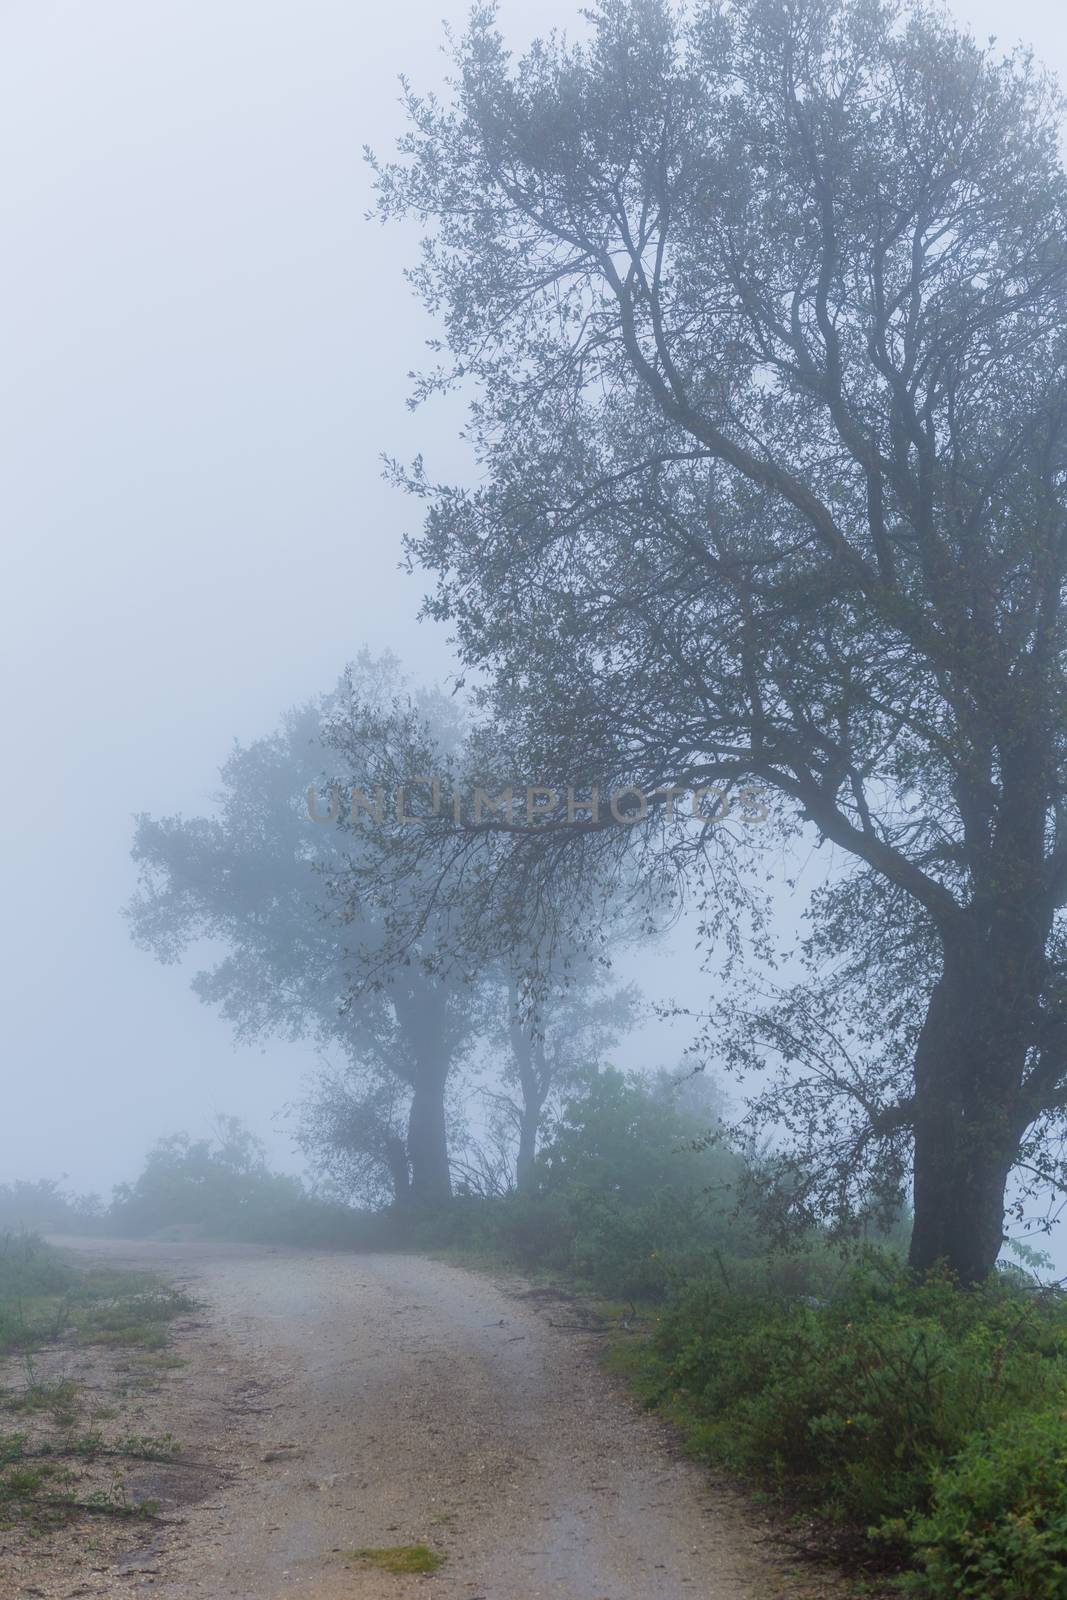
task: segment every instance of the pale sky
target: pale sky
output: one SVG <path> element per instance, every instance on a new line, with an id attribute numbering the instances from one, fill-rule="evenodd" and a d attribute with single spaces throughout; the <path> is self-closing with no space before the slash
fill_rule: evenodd
<path id="1" fill-rule="evenodd" d="M 378 453 L 423 451 L 443 475 L 462 460 L 446 408 L 408 414 L 406 372 L 420 362 L 429 329 L 401 276 L 415 234 L 368 223 L 364 141 L 386 152 L 402 126 L 396 74 L 431 87 L 441 79 L 442 16 L 461 24 L 465 8 L 445 0 L 401 0 L 375 7 L 335 0 L 9 0 L 0 9 L 0 412 L 0 599 L 8 773 L 2 792 L 4 1122 L 0 1126 L 0 1180 L 68 1173 L 74 1186 L 102 1188 L 134 1175 L 150 1142 L 181 1127 L 203 1133 L 216 1111 L 238 1112 L 288 1160 L 288 1139 L 271 1117 L 298 1089 L 311 1055 L 295 1045 L 235 1052 L 226 1027 L 188 991 L 188 972 L 159 967 L 129 943 L 119 911 L 134 885 L 129 850 L 133 813 L 205 810 L 231 741 L 268 732 L 286 706 L 323 690 L 361 646 L 396 648 L 417 678 L 444 677 L 450 665 L 443 637 L 413 622 L 423 584 L 398 572 L 399 539 L 417 510 L 380 480 Z M 1061 0 L 967 0 L 952 9 L 980 32 L 1028 40 L 1067 83 L 1067 13 Z M 502 25 L 514 44 L 578 16 L 578 0 L 503 0 Z M 698 984 L 693 961 L 677 948 L 658 953 L 647 983 L 655 994 Z"/>

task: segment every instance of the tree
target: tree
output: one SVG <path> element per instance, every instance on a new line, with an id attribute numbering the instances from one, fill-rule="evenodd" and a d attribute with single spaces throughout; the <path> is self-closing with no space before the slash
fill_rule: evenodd
<path id="1" fill-rule="evenodd" d="M 595 906 L 598 926 L 619 940 L 635 938 L 635 926 L 617 882 L 588 873 L 581 879 L 562 871 L 528 900 L 503 861 L 499 875 L 478 860 L 467 871 L 463 850 L 451 851 L 439 825 L 461 815 L 464 792 L 489 799 L 499 785 L 507 750 L 490 725 L 447 717 L 441 705 L 428 717 L 427 706 L 395 699 L 383 707 L 349 694 L 324 726 L 324 739 L 351 779 L 336 788 L 336 825 L 356 842 L 330 874 L 330 889 L 349 922 L 370 921 L 374 936 L 360 946 L 352 977 L 354 996 L 365 996 L 384 981 L 416 983 L 420 973 L 440 983 L 447 978 L 481 997 L 479 1030 L 495 1052 L 499 1087 L 482 1091 L 491 1108 L 487 1143 L 475 1141 L 463 1169 L 464 1182 L 487 1192 L 529 1187 L 539 1134 L 551 1099 L 579 1067 L 595 1066 L 635 1020 L 639 994 L 633 985 L 610 988 L 608 960 L 595 960 L 576 933 L 583 919 L 560 914 L 559 899 Z M 342 1082 L 324 1081 L 310 1108 L 315 1129 L 350 1127 L 353 1104 Z"/>
<path id="2" fill-rule="evenodd" d="M 386 1202 L 403 1211 L 411 1200 L 411 1168 L 407 1135 L 408 1107 L 404 1084 L 388 1078 L 368 1084 L 364 1072 L 341 1069 L 321 1072 L 310 1093 L 300 1102 L 296 1140 L 317 1173 L 331 1180 L 347 1196 L 372 1204 Z"/>
<path id="3" fill-rule="evenodd" d="M 396 660 L 363 656 L 336 693 L 287 714 L 276 734 L 235 749 L 223 767 L 218 812 L 213 818 L 138 818 L 134 849 L 142 884 L 129 909 L 133 938 L 163 961 L 174 961 L 199 940 L 222 941 L 228 953 L 195 977 L 193 987 L 204 1002 L 217 1006 L 242 1041 L 271 1035 L 312 1039 L 321 1047 L 342 1052 L 347 1116 L 343 1129 L 348 1156 L 360 1159 L 365 1180 L 373 1167 L 397 1203 L 432 1204 L 451 1192 L 444 1102 L 446 1085 L 465 1053 L 478 1019 L 478 987 L 432 970 L 428 959 L 400 963 L 371 986 L 356 983 L 361 960 L 382 944 L 383 926 L 370 900 L 350 914 L 351 928 L 344 928 L 330 895 L 329 876 L 360 842 L 331 826 L 316 826 L 309 814 L 309 788 L 326 797 L 334 752 L 324 743 L 324 727 L 356 704 L 373 720 L 401 693 Z M 448 711 L 438 697 L 429 697 L 443 740 Z M 435 928 L 427 922 L 421 930 L 421 954 L 432 955 Z M 396 1139 L 401 1100 L 404 1104 L 403 1159 Z M 342 1126 L 335 1115 L 329 1125 L 339 1137 Z"/>
<path id="4" fill-rule="evenodd" d="M 663 844 L 672 788 L 758 785 L 772 796 L 776 828 L 829 843 L 836 862 L 816 903 L 816 957 L 849 961 L 861 988 L 897 989 L 921 1010 L 899 1024 L 911 1051 L 904 1072 L 876 1075 L 873 1096 L 831 1065 L 817 1101 L 848 1097 L 843 1155 L 907 1143 L 913 1166 L 913 1265 L 945 1259 L 969 1282 L 989 1272 L 1001 1248 L 1006 1180 L 1015 1166 L 1055 1179 L 1054 1140 L 1067 1107 L 1067 1017 L 1062 909 L 1067 892 L 1064 633 L 1067 213 L 1054 88 L 1026 54 L 998 56 L 912 0 L 698 0 L 684 15 L 665 0 L 603 0 L 581 46 L 553 37 L 513 63 L 483 6 L 458 47 L 451 102 L 407 96 L 410 124 L 397 164 L 376 166 L 382 216 L 417 215 L 431 225 L 414 283 L 444 322 L 446 361 L 419 382 L 418 399 L 459 384 L 475 387 L 469 432 L 482 469 L 476 490 L 432 483 L 421 462 L 396 476 L 430 505 L 411 555 L 439 575 L 429 612 L 454 624 L 466 664 L 491 670 L 493 711 L 541 784 L 638 788 L 649 798 L 648 850 L 725 883 L 759 851 L 736 852 L 710 820 Z M 624 847 L 610 819 L 571 824 L 561 801 L 514 844 L 526 861 Z M 708 933 L 728 937 L 736 906 L 727 897 L 709 912 Z"/>
<path id="5" fill-rule="evenodd" d="M 504 1009 L 509 1055 L 503 1083 L 519 1088 L 518 1103 L 498 1097 L 510 1113 L 516 1136 L 515 1179 L 520 1192 L 532 1188 L 538 1143 L 551 1098 L 566 1092 L 580 1070 L 595 1067 L 633 1024 L 638 995 L 633 985 L 611 989 L 605 972 L 575 951 L 567 962 L 551 962 L 548 986 L 531 994 L 525 984 L 519 963 L 508 966 Z"/>
<path id="6" fill-rule="evenodd" d="M 121 1232 L 146 1233 L 177 1225 L 253 1236 L 280 1213 L 299 1207 L 304 1193 L 297 1178 L 269 1171 L 262 1144 L 234 1116 L 218 1116 L 214 1137 L 194 1141 L 184 1132 L 160 1139 L 147 1155 L 142 1172 L 133 1183 L 116 1186 L 109 1216 Z"/>

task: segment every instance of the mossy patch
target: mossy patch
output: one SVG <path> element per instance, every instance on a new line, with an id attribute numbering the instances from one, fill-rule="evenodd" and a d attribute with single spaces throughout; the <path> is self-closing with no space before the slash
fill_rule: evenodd
<path id="1" fill-rule="evenodd" d="M 346 1559 L 359 1561 L 393 1575 L 432 1574 L 442 1566 L 444 1558 L 425 1544 L 418 1544 L 409 1546 L 357 1548 L 344 1552 Z"/>

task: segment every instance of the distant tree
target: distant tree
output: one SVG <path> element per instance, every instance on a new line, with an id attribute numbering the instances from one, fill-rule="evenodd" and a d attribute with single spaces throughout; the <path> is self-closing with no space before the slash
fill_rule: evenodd
<path id="1" fill-rule="evenodd" d="M 401 692 L 396 661 L 363 656 L 337 692 L 287 714 L 276 734 L 235 749 L 221 770 L 222 787 L 214 817 L 138 818 L 133 854 L 141 870 L 141 886 L 128 911 L 133 937 L 163 961 L 175 961 L 202 940 L 223 944 L 226 953 L 195 976 L 193 987 L 204 1002 L 216 1006 L 241 1041 L 270 1036 L 305 1039 L 342 1054 L 347 1114 L 328 1123 L 350 1157 L 385 1181 L 395 1202 L 431 1203 L 450 1192 L 444 1100 L 447 1083 L 463 1057 L 477 1021 L 478 986 L 429 970 L 427 961 L 409 961 L 357 988 L 355 978 L 361 959 L 382 945 L 383 923 L 369 899 L 342 927 L 329 890 L 329 876 L 359 845 L 359 839 L 311 820 L 308 789 L 315 789 L 315 804 L 328 804 L 334 753 L 323 742 L 323 725 L 357 702 L 369 718 Z M 420 951 L 432 955 L 434 928 L 423 925 Z M 438 718 L 449 716 L 447 701 L 432 701 Z"/>
<path id="2" fill-rule="evenodd" d="M 776 1050 L 822 1070 L 802 1073 L 812 1135 L 826 1122 L 845 1182 L 913 1165 L 915 1267 L 946 1258 L 966 1281 L 986 1275 L 1000 1251 L 1008 1174 L 1063 1182 L 1055 1153 L 1067 1106 L 1067 829 L 1064 486 L 1067 467 L 1067 189 L 1057 150 L 1059 97 L 1028 56 L 981 48 L 928 6 L 906 0 L 700 0 L 683 11 L 664 0 L 602 0 L 581 46 L 555 36 L 513 62 L 483 6 L 457 49 L 452 99 L 408 97 L 410 125 L 398 164 L 377 168 L 381 215 L 428 218 L 432 228 L 414 282 L 445 327 L 445 361 L 418 384 L 419 399 L 457 383 L 475 388 L 469 432 L 481 465 L 476 489 L 433 485 L 420 464 L 404 480 L 430 507 L 412 556 L 441 576 L 429 611 L 454 625 L 466 664 L 493 670 L 495 713 L 541 784 L 639 788 L 651 801 L 647 851 L 687 875 L 717 873 L 708 934 L 728 937 L 754 850 L 728 855 L 729 828 L 659 832 L 675 785 L 760 786 L 774 797 L 777 829 L 812 832 L 835 848 L 836 867 L 816 903 L 813 954 L 823 975 L 847 967 L 853 1007 L 869 989 L 871 1030 L 891 989 L 889 1071 L 874 1045 L 858 1068 L 823 1037 L 778 1028 Z M 607 820 L 569 827 L 562 800 L 537 841 L 518 843 L 528 884 L 570 852 L 634 849 Z"/>
<path id="3" fill-rule="evenodd" d="M 17 1180 L 0 1185 L 0 1231 L 23 1231 L 61 1233 L 81 1233 L 95 1230 L 101 1225 L 105 1210 L 102 1200 L 95 1194 L 78 1195 L 64 1188 L 65 1179 Z"/>
<path id="4" fill-rule="evenodd" d="M 531 995 L 524 986 L 521 974 L 511 967 L 503 1000 L 502 1033 L 506 1034 L 509 1050 L 497 1103 L 514 1128 L 516 1185 L 521 1190 L 529 1189 L 534 1183 L 534 1165 L 540 1136 L 551 1101 L 567 1093 L 579 1073 L 599 1064 L 634 1022 L 637 1004 L 637 988 L 612 986 L 607 971 L 576 954 L 565 964 L 558 960 L 550 966 L 549 983 Z M 517 1100 L 508 1093 L 517 1089 Z"/>
<path id="5" fill-rule="evenodd" d="M 651 1076 L 607 1067 L 578 1073 L 553 1122 L 536 1167 L 537 1185 L 544 1194 L 580 1190 L 612 1195 L 621 1203 L 652 1200 L 676 1184 L 698 1189 L 727 1174 L 736 1178 L 738 1166 L 728 1153 L 709 1149 L 705 1136 L 717 1122 L 722 1103 L 713 1084 L 701 1078 L 702 1093 L 694 1092 L 690 1076 L 662 1071 Z"/>
<path id="6" fill-rule="evenodd" d="M 490 724 L 451 721 L 440 709 L 427 717 L 427 707 L 398 699 L 379 707 L 350 697 L 326 725 L 324 736 L 336 759 L 353 775 L 337 808 L 336 826 L 354 842 L 329 879 L 337 903 L 353 926 L 368 917 L 375 937 L 361 944 L 351 980 L 361 997 L 383 983 L 416 982 L 420 973 L 478 989 L 482 1005 L 479 1031 L 494 1053 L 494 1081 L 482 1093 L 493 1108 L 486 1137 L 472 1141 L 464 1169 L 465 1182 L 489 1193 L 510 1185 L 512 1162 L 506 1148 L 514 1141 L 514 1178 L 519 1188 L 528 1188 L 539 1131 L 550 1099 L 577 1069 L 595 1066 L 635 1020 L 638 996 L 634 986 L 613 986 L 604 954 L 594 958 L 574 934 L 575 918 L 559 915 L 555 900 L 580 900 L 621 944 L 638 932 L 623 892 L 606 893 L 607 883 L 558 874 L 548 893 L 495 873 L 481 860 L 468 865 L 441 834 L 441 823 L 459 817 L 480 794 L 487 804 L 507 781 L 501 775 L 507 755 Z M 313 1116 L 345 1120 L 346 1090 L 337 1080 L 323 1085 Z"/>
<path id="7" fill-rule="evenodd" d="M 255 1236 L 267 1220 L 300 1206 L 304 1193 L 299 1179 L 269 1171 L 263 1145 L 235 1116 L 219 1116 L 213 1136 L 196 1140 L 183 1132 L 160 1139 L 147 1155 L 143 1169 L 134 1182 L 116 1186 L 108 1216 L 109 1225 L 132 1234 L 152 1233 L 168 1227 L 187 1227 L 228 1237 Z"/>

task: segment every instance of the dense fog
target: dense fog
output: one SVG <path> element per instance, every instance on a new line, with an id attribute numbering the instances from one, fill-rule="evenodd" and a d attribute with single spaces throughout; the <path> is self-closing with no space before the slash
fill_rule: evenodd
<path id="1" fill-rule="evenodd" d="M 188 989 L 195 962 L 161 967 L 131 943 L 121 913 L 135 885 L 130 853 L 135 814 L 209 813 L 230 746 L 268 735 L 286 709 L 328 690 L 361 649 L 396 651 L 413 685 L 450 685 L 456 672 L 443 627 L 416 619 L 426 577 L 401 571 L 399 539 L 419 511 L 381 477 L 381 454 L 425 455 L 432 471 L 459 479 L 472 472 L 459 403 L 438 399 L 413 414 L 405 405 L 432 326 L 402 276 L 415 257 L 418 228 L 366 221 L 370 190 L 362 144 L 387 154 L 403 126 L 397 74 L 423 89 L 443 79 L 441 7 L 414 0 L 375 10 L 346 3 L 107 4 L 87 7 L 46 3 L 8 7 L 3 18 L 4 244 L 4 642 L 9 779 L 5 787 L 5 1045 L 7 1102 L 0 1151 L 4 1179 L 68 1175 L 73 1187 L 103 1192 L 134 1175 L 153 1140 L 181 1129 L 204 1135 L 220 1112 L 240 1116 L 284 1169 L 302 1166 L 282 1113 L 317 1060 L 307 1042 L 235 1047 L 228 1027 Z M 657 943 L 619 955 L 620 979 L 639 978 L 646 999 L 699 1006 L 715 979 L 685 922 Z M 1067 67 L 1062 8 L 1051 0 L 1019 0 L 1009 22 L 1052 66 Z M 674 1066 L 687 1042 L 685 1024 L 645 1019 L 616 1052 L 621 1066 Z M 509 43 L 576 22 L 561 0 L 508 0 L 500 20 Z M 978 30 L 1006 33 L 1003 5 L 961 0 L 955 10 Z"/>

